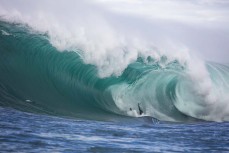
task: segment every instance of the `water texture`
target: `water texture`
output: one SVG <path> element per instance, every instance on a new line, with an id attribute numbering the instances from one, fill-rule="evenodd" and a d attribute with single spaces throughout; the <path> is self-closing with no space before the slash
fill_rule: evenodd
<path id="1" fill-rule="evenodd" d="M 119 74 L 100 75 L 104 65 L 100 67 L 87 61 L 84 55 L 86 51 L 79 49 L 66 50 L 60 51 L 52 42 L 49 34 L 37 31 L 25 24 L 5 21 L 0 22 L 0 152 L 7 152 L 225 152 L 229 152 L 228 137 L 228 130 L 229 112 L 228 101 L 229 81 L 229 65 L 205 61 L 198 62 L 194 59 L 183 62 L 177 59 L 172 59 L 167 55 L 162 55 L 158 58 L 145 54 L 139 53 L 137 58 L 128 63 Z M 112 64 L 112 58 L 108 58 L 108 66 L 103 68 L 107 71 L 110 60 Z M 143 114 L 139 115 L 139 107 L 143 110 Z"/>

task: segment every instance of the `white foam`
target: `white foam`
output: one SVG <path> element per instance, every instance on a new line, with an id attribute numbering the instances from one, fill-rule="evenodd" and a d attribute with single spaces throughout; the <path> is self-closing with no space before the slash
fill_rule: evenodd
<path id="1" fill-rule="evenodd" d="M 183 25 L 179 23 L 180 20 L 175 23 L 171 19 L 168 12 L 166 14 L 169 16 L 166 18 L 158 16 L 151 18 L 147 18 L 147 15 L 138 16 L 137 12 L 128 14 L 128 18 L 126 13 L 121 11 L 116 11 L 110 7 L 109 3 L 104 2 L 78 1 L 71 0 L 67 2 L 63 0 L 56 1 L 52 0 L 48 2 L 44 0 L 38 1 L 22 1 L 18 0 L 11 2 L 4 0 L 0 2 L 0 13 L 1 17 L 12 21 L 22 22 L 27 24 L 36 30 L 47 33 L 50 37 L 50 43 L 61 51 L 68 50 L 80 51 L 83 58 L 86 63 L 93 64 L 98 67 L 99 75 L 101 77 L 106 77 L 112 75 L 120 75 L 124 69 L 140 55 L 146 56 L 151 56 L 157 59 L 160 56 L 165 55 L 170 59 L 179 59 L 181 63 L 185 63 L 189 57 L 189 48 L 185 42 L 184 44 L 183 34 L 187 34 L 190 29 Z M 149 4 L 150 8 L 169 6 L 169 2 L 156 2 L 156 6 Z M 148 2 L 146 2 L 141 5 L 147 6 Z M 174 3 L 173 7 L 177 6 L 178 2 Z M 179 30 L 181 27 L 185 32 Z M 130 5 L 130 7 L 136 7 L 135 6 Z M 186 16 L 187 12 L 184 11 Z"/>
<path id="2" fill-rule="evenodd" d="M 29 103 L 33 101 L 32 100 L 26 99 L 25 101 Z"/>
<path id="3" fill-rule="evenodd" d="M 79 1 L 70 0 L 67 2 L 63 0 L 55 1 L 57 0 L 41 0 L 37 1 L 25 0 L 24 1 L 18 0 L 13 1 L 5 0 L 0 1 L 0 17 L 9 21 L 24 23 L 30 26 L 35 30 L 49 34 L 51 44 L 56 47 L 59 51 L 72 50 L 80 53 L 85 63 L 93 64 L 97 66 L 100 77 L 106 77 L 112 75 L 120 75 L 129 63 L 133 62 L 140 55 L 145 57 L 150 56 L 158 60 L 162 55 L 166 55 L 169 61 L 177 59 L 183 64 L 187 64 L 189 68 L 188 76 L 193 84 L 193 92 L 202 98 L 202 104 L 209 106 L 208 109 L 219 114 L 218 116 L 221 120 L 228 111 L 228 97 L 220 98 L 226 94 L 222 88 L 221 92 L 216 90 L 202 60 L 193 60 L 194 50 L 201 51 L 205 53 L 203 57 L 208 56 L 214 58 L 217 53 L 224 52 L 220 57 L 228 60 L 229 55 L 227 51 L 229 48 L 228 43 L 229 37 L 225 34 L 228 33 L 228 17 L 229 11 L 227 3 L 221 3 L 218 1 L 207 2 L 203 0 L 199 2 L 183 1 L 185 2 L 168 0 L 164 1 L 137 1 L 131 2 L 127 0 L 123 0 L 116 2 L 92 1 Z M 117 105 L 121 107 L 124 103 L 121 97 L 115 97 Z M 195 112 L 189 112 L 188 108 L 184 109 L 181 105 L 180 109 L 191 115 L 195 115 Z M 221 114 L 217 112 L 222 106 L 225 106 Z M 202 51 L 204 50 L 211 50 L 216 49 L 211 52 Z M 222 46 L 220 51 L 217 46 Z M 7 35 L 3 30 L 1 33 Z M 127 105 L 121 109 L 128 108 Z M 218 36 L 216 38 L 211 36 Z"/>
<path id="4" fill-rule="evenodd" d="M 229 121 L 229 102 L 228 104 L 229 97 L 227 93 L 229 89 L 227 86 L 222 86 L 222 82 L 226 80 L 218 78 L 214 83 L 213 78 L 208 71 L 204 62 L 194 58 L 189 62 L 194 62 L 188 64 L 189 66 L 188 74 L 186 82 L 181 82 L 180 81 L 176 92 L 181 94 L 180 96 L 178 93 L 178 102 L 174 104 L 180 111 L 190 116 L 201 119 L 213 121 Z M 221 76 L 222 75 L 219 71 L 211 75 Z"/>
<path id="5" fill-rule="evenodd" d="M 11 35 L 11 34 L 3 30 L 1 30 L 2 35 L 6 35 L 7 36 Z"/>

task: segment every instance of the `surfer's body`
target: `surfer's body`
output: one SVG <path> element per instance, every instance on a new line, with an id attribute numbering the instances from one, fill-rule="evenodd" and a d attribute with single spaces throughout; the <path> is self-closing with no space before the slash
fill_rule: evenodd
<path id="1" fill-rule="evenodd" d="M 138 104 L 139 114 L 142 115 L 143 114 L 143 110 L 141 108 L 139 102 Z"/>

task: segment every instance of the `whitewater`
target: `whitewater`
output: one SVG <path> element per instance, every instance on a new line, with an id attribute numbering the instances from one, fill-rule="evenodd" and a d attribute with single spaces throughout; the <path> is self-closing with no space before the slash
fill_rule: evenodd
<path id="1" fill-rule="evenodd" d="M 10 2 L 4 0 L 0 2 L 0 94 L 1 124 L 4 131 L 8 131 L 7 135 L 0 134 L 2 146 L 8 146 L 13 139 L 9 136 L 14 133 L 13 127 L 32 129 L 32 120 L 39 121 L 34 123 L 35 127 L 44 126 L 45 130 L 34 130 L 33 134 L 39 143 L 38 148 L 42 145 L 46 146 L 44 150 L 35 151 L 55 151 L 54 147 L 49 149 L 49 141 L 56 143 L 52 138 L 63 138 L 64 140 L 56 151 L 65 152 L 70 148 L 74 149 L 73 144 L 69 146 L 69 141 L 76 140 L 79 151 L 88 152 L 105 152 L 111 143 L 116 145 L 111 152 L 119 152 L 116 148 L 123 148 L 123 152 L 142 151 L 148 152 L 155 151 L 186 151 L 190 152 L 201 151 L 205 146 L 200 146 L 195 150 L 190 149 L 196 144 L 190 142 L 197 137 L 184 140 L 184 146 L 178 146 L 174 148 L 165 147 L 172 142 L 160 140 L 160 133 L 164 132 L 170 135 L 169 128 L 180 131 L 181 137 L 203 126 L 199 132 L 210 139 L 214 139 L 211 132 L 218 127 L 223 129 L 213 134 L 220 139 L 212 142 L 216 145 L 205 150 L 210 151 L 216 150 L 227 151 L 228 147 L 227 143 L 217 144 L 218 141 L 226 142 L 229 137 L 219 132 L 226 133 L 229 119 L 229 81 L 228 46 L 225 40 L 229 40 L 227 34 L 229 29 L 217 23 L 227 24 L 225 1 L 208 3 L 204 1 L 194 3 L 186 1 L 173 3 L 156 1 L 152 2 L 145 1 L 141 4 L 137 1 L 130 3 L 124 0 L 120 6 L 115 8 L 116 2 L 106 1 L 67 1 L 41 1 L 37 2 L 21 1 Z M 143 137 L 137 134 L 136 138 L 142 138 L 141 145 L 134 147 L 141 140 L 135 139 L 134 134 L 142 130 Z M 28 149 L 30 145 L 30 136 L 23 130 Z M 177 12 L 168 10 L 161 14 L 158 8 L 168 9 L 178 8 Z M 65 134 L 59 135 L 54 127 L 59 125 Z M 127 5 L 139 10 L 144 9 L 141 13 L 126 9 Z M 125 150 L 126 146 L 121 144 L 127 140 L 132 142 L 126 145 L 135 150 Z M 7 149 L 1 151 L 14 151 L 21 146 L 15 143 L 13 150 Z M 110 137 L 108 133 L 103 135 L 104 131 L 100 131 L 101 128 L 109 131 L 114 134 Z M 88 146 L 88 142 L 99 147 L 94 150 Z M 220 5 L 225 5 L 225 12 L 219 12 Z M 150 145 L 154 140 L 159 148 Z M 88 133 L 82 129 L 90 125 Z M 143 111 L 141 116 L 139 112 L 138 103 Z M 21 145 L 21 134 L 16 139 Z M 217 38 L 207 37 L 219 33 Z M 202 12 L 203 9 L 212 16 L 209 16 Z M 190 16 L 189 8 L 195 12 Z M 8 125 L 4 118 L 13 123 Z M 177 3 L 181 3 L 184 8 L 180 8 Z M 66 146 L 65 150 L 60 150 L 61 146 Z M 23 119 L 27 124 L 19 122 Z M 89 133 L 94 136 L 87 138 Z M 75 126 L 75 131 L 69 125 Z M 119 136 L 119 142 L 114 140 Z M 47 134 L 50 129 L 53 133 Z M 172 134 L 171 137 L 180 137 Z M 204 41 L 208 43 L 206 48 Z M 150 136 L 155 137 L 153 141 Z M 133 132 L 128 133 L 128 129 Z M 101 147 L 99 142 L 103 142 Z M 215 52 L 219 54 L 214 56 Z M 26 151 L 26 147 L 22 151 Z"/>

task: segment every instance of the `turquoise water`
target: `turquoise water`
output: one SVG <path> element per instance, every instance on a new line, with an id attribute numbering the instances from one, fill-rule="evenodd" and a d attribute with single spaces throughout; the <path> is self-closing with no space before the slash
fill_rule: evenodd
<path id="1" fill-rule="evenodd" d="M 224 64 L 209 62 L 204 62 L 204 66 L 195 65 L 190 66 L 190 61 L 182 63 L 175 59 L 171 61 L 168 56 L 162 55 L 159 59 L 149 56 L 141 55 L 127 66 L 119 76 L 115 75 L 100 77 L 97 65 L 87 64 L 83 56 L 84 51 L 77 49 L 60 51 L 50 43 L 49 33 L 41 33 L 25 25 L 0 21 L 0 104 L 1 152 L 43 152 L 47 151 L 56 152 L 163 152 L 200 152 L 227 152 L 229 148 L 228 142 L 228 132 L 227 128 L 229 119 L 228 106 L 229 76 L 229 67 Z M 143 115 L 139 114 L 138 102 L 143 111 Z"/>

